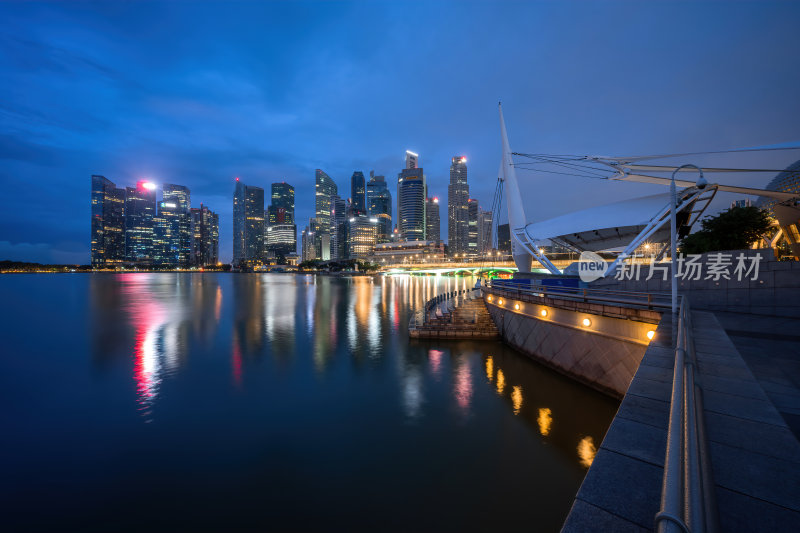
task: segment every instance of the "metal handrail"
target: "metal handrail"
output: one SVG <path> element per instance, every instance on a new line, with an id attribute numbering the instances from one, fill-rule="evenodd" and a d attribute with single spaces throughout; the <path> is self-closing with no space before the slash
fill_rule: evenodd
<path id="1" fill-rule="evenodd" d="M 702 390 L 695 376 L 696 355 L 692 333 L 692 322 L 688 299 L 683 296 L 673 329 L 677 329 L 674 370 L 660 510 L 655 517 L 655 528 L 658 533 L 701 532 L 715 533 L 718 529 L 716 501 L 703 413 Z"/>
<path id="2" fill-rule="evenodd" d="M 487 283 L 486 288 L 502 291 L 508 295 L 520 297 L 526 295 L 544 298 L 550 297 L 574 301 L 632 305 L 636 305 L 652 309 L 666 309 L 670 307 L 669 295 L 664 294 L 604 289 L 563 287 L 540 285 L 524 287 L 518 284 L 511 284 L 495 280 Z M 622 296 L 617 299 L 613 296 Z"/>
<path id="3" fill-rule="evenodd" d="M 439 304 L 448 300 L 457 298 L 462 295 L 466 295 L 470 292 L 480 290 L 476 288 L 470 288 L 453 291 L 449 291 L 438 295 L 425 302 L 422 310 L 415 311 L 409 321 L 409 329 L 415 329 L 420 325 L 424 326 L 429 322 L 428 317 L 429 313 Z M 422 318 L 422 323 L 420 324 L 419 318 L 420 314 Z"/>

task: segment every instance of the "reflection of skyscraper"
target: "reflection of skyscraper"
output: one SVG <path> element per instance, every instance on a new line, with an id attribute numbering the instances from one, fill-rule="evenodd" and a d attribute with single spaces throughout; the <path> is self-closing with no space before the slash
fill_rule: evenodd
<path id="1" fill-rule="evenodd" d="M 441 240 L 440 235 L 440 220 L 439 201 L 438 197 L 426 198 L 426 240 L 438 242 Z"/>
<path id="2" fill-rule="evenodd" d="M 425 178 L 422 167 L 421 168 L 405 169 L 398 175 L 398 224 L 401 237 L 408 241 L 425 240 L 426 225 L 425 220 L 425 209 L 426 189 Z"/>
<path id="3" fill-rule="evenodd" d="M 233 253 L 233 264 L 240 265 L 261 261 L 264 253 L 264 192 L 262 188 L 244 185 L 237 177 L 234 199 L 234 219 L 233 230 L 234 234 Z"/>
<path id="4" fill-rule="evenodd" d="M 351 192 L 353 215 L 366 215 L 366 190 L 365 179 L 363 173 L 359 171 L 355 171 L 351 178 Z"/>
<path id="5" fill-rule="evenodd" d="M 378 218 L 378 224 L 377 243 L 390 242 L 392 230 L 392 198 L 386 182 L 383 176 L 376 176 L 371 172 L 369 181 L 366 186 L 367 215 Z"/>
<path id="6" fill-rule="evenodd" d="M 94 268 L 119 265 L 125 258 L 125 220 L 124 216 L 125 200 L 125 189 L 117 188 L 115 184 L 103 176 L 93 175 L 91 179 L 92 186 L 91 193 L 91 263 Z"/>
<path id="7" fill-rule="evenodd" d="M 315 176 L 315 205 L 316 225 L 313 229 L 314 233 L 315 251 L 315 257 L 322 259 L 324 257 L 330 257 L 330 253 L 329 244 L 327 250 L 323 250 L 323 241 L 330 242 L 330 234 L 332 201 L 334 196 L 338 194 L 338 189 L 335 183 L 326 173 L 317 168 Z M 327 235 L 327 239 L 322 238 Z"/>
<path id="8" fill-rule="evenodd" d="M 125 243 L 126 259 L 129 261 L 150 264 L 153 253 L 154 219 L 156 215 L 156 185 L 140 179 L 135 187 L 126 187 L 125 212 Z"/>
<path id="9" fill-rule="evenodd" d="M 450 183 L 448 187 L 448 247 L 450 252 L 454 254 L 467 252 L 469 247 L 469 216 L 468 212 L 469 188 L 467 181 L 467 174 L 466 157 L 457 156 L 452 158 L 450 170 Z"/>

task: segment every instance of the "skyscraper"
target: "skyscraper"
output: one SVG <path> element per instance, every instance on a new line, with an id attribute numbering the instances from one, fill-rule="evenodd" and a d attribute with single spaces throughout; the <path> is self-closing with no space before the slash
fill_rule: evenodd
<path id="1" fill-rule="evenodd" d="M 451 254 L 468 252 L 469 246 L 469 216 L 468 212 L 469 188 L 467 181 L 467 174 L 466 157 L 462 156 L 452 157 L 450 171 L 450 182 L 448 186 L 448 247 Z"/>
<path id="2" fill-rule="evenodd" d="M 284 182 L 279 182 L 271 184 L 271 203 L 268 209 L 268 224 L 294 224 L 295 196 L 293 186 Z"/>
<path id="3" fill-rule="evenodd" d="M 310 218 L 309 223 L 302 232 L 301 255 L 303 261 L 308 261 L 316 259 L 316 247 L 314 235 L 314 229 L 317 224 L 316 218 Z"/>
<path id="4" fill-rule="evenodd" d="M 406 150 L 405 159 L 405 169 L 414 169 L 418 168 L 418 154 L 410 151 Z"/>
<path id="5" fill-rule="evenodd" d="M 364 215 L 355 215 L 348 220 L 348 259 L 355 259 L 364 260 L 371 254 L 376 243 L 378 220 L 376 217 L 371 217 Z"/>
<path id="6" fill-rule="evenodd" d="M 441 241 L 440 228 L 440 210 L 438 197 L 426 198 L 426 240 L 438 243 Z"/>
<path id="7" fill-rule="evenodd" d="M 239 266 L 251 265 L 262 260 L 264 255 L 264 193 L 263 188 L 245 185 L 237 179 L 234 197 L 233 250 L 233 264 Z"/>
<path id="8" fill-rule="evenodd" d="M 389 242 L 391 238 L 392 228 L 392 198 L 386 182 L 383 175 L 376 176 L 371 172 L 369 181 L 366 186 L 366 192 L 367 214 L 378 219 L 378 226 L 376 239 L 378 243 Z"/>
<path id="9" fill-rule="evenodd" d="M 284 182 L 271 184 L 271 204 L 268 208 L 267 224 L 265 226 L 265 251 L 274 253 L 280 262 L 284 261 L 287 255 L 296 253 L 297 245 L 297 229 L 294 223 L 294 187 Z"/>
<path id="10" fill-rule="evenodd" d="M 493 235 L 492 231 L 493 223 L 493 215 L 491 211 L 485 211 L 479 208 L 478 219 L 478 252 L 481 254 L 485 254 L 491 252 L 493 248 Z"/>
<path id="11" fill-rule="evenodd" d="M 425 211 L 426 189 L 425 178 L 422 167 L 421 168 L 405 169 L 398 175 L 398 224 L 401 237 L 406 241 L 425 240 L 426 223 Z"/>
<path id="12" fill-rule="evenodd" d="M 511 242 L 510 227 L 508 223 L 504 224 L 498 224 L 497 230 L 498 236 L 498 251 L 504 254 L 511 255 Z"/>
<path id="13" fill-rule="evenodd" d="M 353 216 L 366 215 L 367 212 L 366 207 L 366 193 L 365 178 L 362 172 L 356 170 L 351 177 L 351 192 Z"/>
<path id="14" fill-rule="evenodd" d="M 185 258 L 187 262 L 183 262 L 182 238 L 183 222 L 186 215 L 175 202 L 169 202 L 161 201 L 158 214 L 154 219 L 154 229 L 152 247 L 152 262 L 155 266 L 174 268 L 186 266 L 188 259 L 188 252 Z"/>
<path id="15" fill-rule="evenodd" d="M 190 192 L 188 188 L 184 186 L 171 184 L 164 184 L 162 188 L 162 208 L 165 208 L 170 216 L 174 219 L 172 223 L 175 227 L 175 232 L 172 245 L 177 248 L 178 253 L 176 266 L 184 267 L 189 266 L 190 262 L 191 248 L 191 235 Z"/>
<path id="16" fill-rule="evenodd" d="M 329 244 L 327 250 L 323 250 L 325 242 L 330 242 L 330 233 L 332 202 L 333 197 L 338 194 L 338 189 L 335 183 L 326 173 L 317 168 L 315 175 L 315 205 L 316 225 L 313 229 L 315 245 L 315 257 L 321 259 L 324 257 L 330 257 L 330 253 Z M 325 235 L 329 235 L 327 240 L 322 237 Z"/>
<path id="17" fill-rule="evenodd" d="M 468 246 L 466 252 L 469 255 L 476 255 L 478 252 L 478 221 L 479 207 L 477 199 L 468 199 Z"/>
<path id="18" fill-rule="evenodd" d="M 125 189 L 117 188 L 115 184 L 103 176 L 99 175 L 91 175 L 91 263 L 93 268 L 113 267 L 122 263 L 125 258 L 125 220 L 124 216 L 125 202 Z"/>
<path id="19" fill-rule="evenodd" d="M 141 179 L 135 187 L 126 187 L 125 212 L 125 253 L 127 261 L 135 262 L 145 265 L 152 264 L 154 227 L 156 212 L 156 185 Z"/>
<path id="20" fill-rule="evenodd" d="M 332 200 L 331 221 L 330 229 L 331 241 L 331 253 L 330 258 L 338 260 L 347 258 L 347 247 L 346 204 L 345 200 L 335 194 Z"/>
<path id="21" fill-rule="evenodd" d="M 191 227 L 192 239 L 191 262 L 193 266 L 206 266 L 215 265 L 219 260 L 219 222 L 218 215 L 202 204 L 199 208 L 191 208 Z"/>

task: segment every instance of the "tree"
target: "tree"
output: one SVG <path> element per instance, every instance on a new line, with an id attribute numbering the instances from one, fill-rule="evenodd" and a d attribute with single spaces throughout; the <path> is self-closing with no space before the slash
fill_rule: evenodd
<path id="1" fill-rule="evenodd" d="M 698 254 L 713 251 L 745 249 L 758 240 L 769 230 L 772 224 L 768 213 L 757 207 L 749 206 L 747 207 L 733 207 L 712 217 L 708 217 L 701 221 L 702 226 L 700 230 L 685 237 L 680 244 L 680 251 L 685 254 Z"/>

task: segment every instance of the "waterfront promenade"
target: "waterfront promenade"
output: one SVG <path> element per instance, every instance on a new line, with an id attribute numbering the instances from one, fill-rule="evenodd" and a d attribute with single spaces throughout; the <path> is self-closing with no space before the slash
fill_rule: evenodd
<path id="1" fill-rule="evenodd" d="M 800 523 L 800 334 L 800 318 L 763 315 L 765 305 L 789 315 L 792 303 L 782 299 L 782 289 L 797 282 L 791 273 L 799 265 L 772 264 L 767 268 L 766 280 L 742 291 L 715 290 L 733 294 L 731 303 L 722 306 L 712 287 L 684 287 L 682 293 L 692 298 L 692 288 L 696 288 L 700 309 L 691 310 L 691 338 L 696 351 L 695 381 L 698 387 L 713 488 L 710 515 L 718 521 L 720 532 L 791 531 Z M 675 361 L 672 315 L 662 306 L 655 333 L 622 387 L 622 402 L 564 524 L 563 531 L 653 531 L 661 503 Z M 592 293 L 565 295 L 560 303 L 557 292 L 514 295 L 502 282 L 484 289 L 485 302 L 504 339 L 539 361 L 589 385 L 616 395 L 607 385 L 621 381 L 637 352 L 629 349 L 633 336 L 618 325 L 619 311 L 610 312 L 607 306 L 587 303 Z M 632 293 L 629 309 L 638 309 L 627 321 L 642 319 L 643 302 Z M 541 308 L 560 313 L 557 321 L 539 314 Z M 651 296 L 657 303 L 663 292 L 656 291 Z M 592 318 L 581 328 L 582 316 Z"/>

